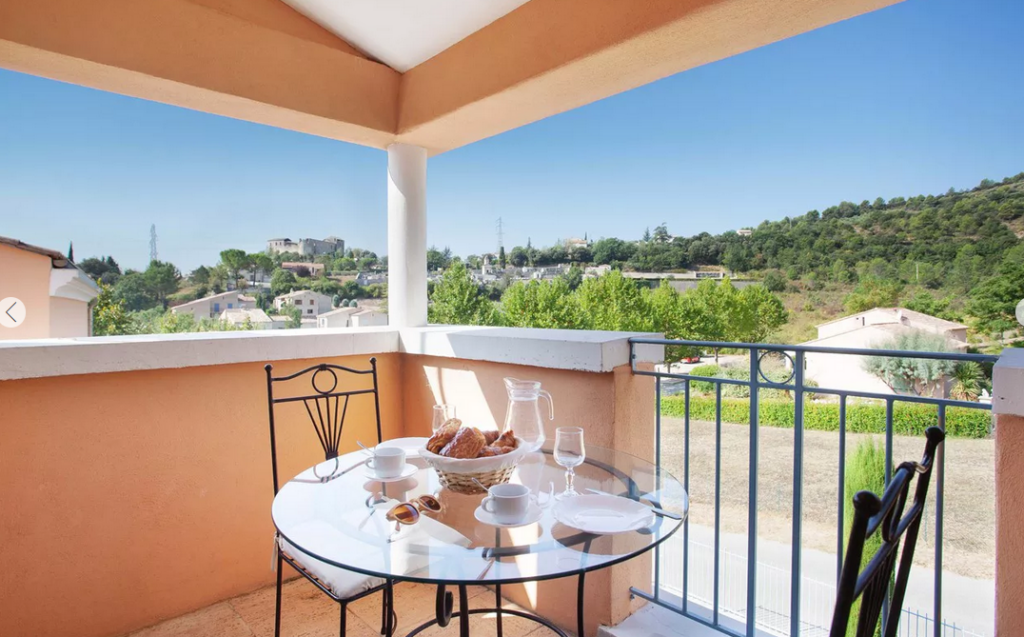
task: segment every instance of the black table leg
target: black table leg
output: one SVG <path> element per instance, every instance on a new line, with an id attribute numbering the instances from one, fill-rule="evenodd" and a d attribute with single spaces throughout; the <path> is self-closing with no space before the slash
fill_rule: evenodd
<path id="1" fill-rule="evenodd" d="M 467 596 L 467 586 L 464 584 L 459 584 L 459 598 L 460 610 L 459 614 L 460 630 L 460 637 L 470 637 L 470 615 Z"/>
<path id="2" fill-rule="evenodd" d="M 580 573 L 578 581 L 577 619 L 577 637 L 584 637 L 584 603 L 585 581 L 585 573 Z"/>
<path id="3" fill-rule="evenodd" d="M 437 586 L 435 609 L 436 622 L 438 626 L 445 627 L 449 624 L 453 611 L 453 596 L 451 592 L 446 591 L 446 586 L 442 584 Z"/>
<path id="4" fill-rule="evenodd" d="M 497 621 L 496 632 L 496 637 L 503 637 L 502 612 L 502 605 L 501 584 L 495 584 L 496 606 L 496 617 Z M 501 528 L 495 528 L 495 544 L 498 549 L 501 545 Z"/>

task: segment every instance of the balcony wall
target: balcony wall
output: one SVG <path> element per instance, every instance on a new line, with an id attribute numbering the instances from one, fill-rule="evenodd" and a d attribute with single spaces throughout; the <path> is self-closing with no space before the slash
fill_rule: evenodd
<path id="1" fill-rule="evenodd" d="M 502 423 L 507 400 L 500 379 L 509 375 L 539 380 L 556 396 L 556 425 L 578 424 L 587 428 L 588 440 L 650 457 L 653 451 L 653 382 L 629 374 L 626 335 L 512 330 L 318 330 L 305 333 L 191 335 L 175 337 L 32 341 L 0 345 L 0 403 L 3 407 L 0 494 L 4 514 L 0 519 L 0 635 L 100 637 L 118 635 L 269 584 L 273 530 L 269 513 L 272 496 L 264 362 L 272 361 L 277 375 L 322 362 L 365 368 L 371 355 L 378 359 L 384 437 L 429 434 L 430 406 L 441 399 L 457 405 L 466 423 Z M 649 580 L 649 564 L 641 559 L 588 578 L 589 625 L 617 622 L 629 613 L 629 583 Z M 313 463 L 320 451 L 301 408 L 279 424 L 282 481 Z M 549 583 L 507 591 L 509 596 L 572 628 L 575 587 Z M 354 450 L 356 440 L 373 441 L 372 402 L 353 403 L 342 445 Z"/>
<path id="2" fill-rule="evenodd" d="M 1021 634 L 1024 623 L 1024 579 L 1021 575 L 1024 570 L 1024 535 L 1021 531 L 1024 520 L 1021 504 L 1021 495 L 1024 491 L 1024 402 L 1024 349 L 1007 349 L 994 369 L 993 386 L 993 410 L 995 417 L 996 451 L 995 460 L 996 484 L 996 613 L 995 624 L 997 637 L 1008 637 Z"/>

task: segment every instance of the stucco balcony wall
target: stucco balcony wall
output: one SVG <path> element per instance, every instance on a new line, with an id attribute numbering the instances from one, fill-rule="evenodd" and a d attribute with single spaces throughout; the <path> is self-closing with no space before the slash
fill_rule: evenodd
<path id="1" fill-rule="evenodd" d="M 430 406 L 441 399 L 457 405 L 465 422 L 502 424 L 507 400 L 500 380 L 507 375 L 538 380 L 556 397 L 556 425 L 582 425 L 592 443 L 613 446 L 650 459 L 653 455 L 654 381 L 629 374 L 627 334 L 519 330 L 445 329 L 398 330 L 372 329 L 284 333 L 226 334 L 24 341 L 0 346 L 0 403 L 3 407 L 0 474 L 0 564 L 0 635 L 102 637 L 120 635 L 272 583 L 272 488 L 264 363 L 273 362 L 276 376 L 322 362 L 365 368 L 371 355 L 378 360 L 382 425 L 385 438 L 429 434 Z M 629 584 L 650 581 L 648 560 L 637 560 L 588 578 L 589 631 L 624 618 L 629 613 Z M 282 481 L 310 465 L 321 451 L 299 406 L 278 423 Z M 509 597 L 572 628 L 576 587 L 557 582 L 508 590 Z M 374 438 L 372 400 L 353 401 L 342 441 L 346 451 Z M 652 365 L 660 352 L 652 351 L 642 365 Z"/>

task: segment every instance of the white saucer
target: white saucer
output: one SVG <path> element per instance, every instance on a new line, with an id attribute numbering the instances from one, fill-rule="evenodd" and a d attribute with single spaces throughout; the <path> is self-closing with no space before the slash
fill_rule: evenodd
<path id="1" fill-rule="evenodd" d="M 655 520 L 655 513 L 646 505 L 631 499 L 609 495 L 577 495 L 556 502 L 553 509 L 554 518 L 562 524 L 586 532 L 597 534 L 612 534 L 638 530 L 650 526 Z"/>
<path id="2" fill-rule="evenodd" d="M 406 453 L 407 457 L 418 457 L 421 449 L 425 448 L 426 444 L 429 439 L 426 437 L 404 437 L 385 441 L 378 445 L 379 448 L 389 447 L 403 449 Z"/>
<path id="3" fill-rule="evenodd" d="M 364 467 L 364 475 L 369 478 L 378 482 L 386 483 L 399 481 L 410 477 L 419 471 L 419 467 L 412 464 L 406 463 L 405 467 L 401 473 L 395 476 L 385 478 L 378 475 L 371 469 L 368 467 Z"/>
<path id="4" fill-rule="evenodd" d="M 543 510 L 536 502 L 531 502 L 528 506 L 526 513 L 523 519 L 515 523 L 508 524 L 498 522 L 495 518 L 494 514 L 484 510 L 481 506 L 474 511 L 475 518 L 480 522 L 492 526 L 504 528 L 511 528 L 529 525 L 538 522 L 543 516 Z"/>

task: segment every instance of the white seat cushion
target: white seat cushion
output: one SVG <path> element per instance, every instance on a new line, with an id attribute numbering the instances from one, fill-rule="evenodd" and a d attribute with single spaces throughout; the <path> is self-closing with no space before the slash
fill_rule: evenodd
<path id="1" fill-rule="evenodd" d="M 284 539 L 280 538 L 280 547 L 281 551 L 315 577 L 338 597 L 344 599 L 353 597 L 370 589 L 385 584 L 385 579 L 366 575 L 337 567 L 316 559 L 297 549 Z"/>

